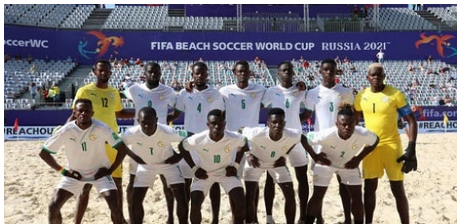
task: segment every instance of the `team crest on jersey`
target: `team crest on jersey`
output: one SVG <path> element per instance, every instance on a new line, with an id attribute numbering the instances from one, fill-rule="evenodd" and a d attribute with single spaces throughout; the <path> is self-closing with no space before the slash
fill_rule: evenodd
<path id="1" fill-rule="evenodd" d="M 160 94 L 159 98 L 162 102 L 163 101 L 165 97 L 164 96 L 163 94 Z"/>
<path id="2" fill-rule="evenodd" d="M 165 145 L 162 141 L 158 141 L 157 145 L 160 147 L 163 147 Z"/>
<path id="3" fill-rule="evenodd" d="M 355 144 L 352 146 L 352 150 L 355 150 L 359 148 L 357 144 Z"/>
<path id="4" fill-rule="evenodd" d="M 256 93 L 252 93 L 250 94 L 252 98 L 255 98 L 256 97 Z"/>
<path id="5" fill-rule="evenodd" d="M 339 100 L 342 100 L 343 98 L 342 94 L 339 94 L 338 97 Z"/>
<path id="6" fill-rule="evenodd" d="M 382 97 L 381 101 L 382 99 L 382 102 L 387 103 L 389 98 L 387 96 L 383 96 L 385 97 Z"/>
<path id="7" fill-rule="evenodd" d="M 285 146 L 285 147 L 282 148 L 283 151 L 287 151 L 289 148 Z"/>
<path id="8" fill-rule="evenodd" d="M 206 100 L 210 103 L 214 102 L 213 101 L 213 98 L 211 97 L 210 97 Z"/>
<path id="9" fill-rule="evenodd" d="M 318 175 L 314 175 L 313 177 L 313 181 L 317 181 L 319 179 Z"/>
<path id="10" fill-rule="evenodd" d="M 110 93 L 109 97 L 112 99 L 114 99 L 114 94 L 112 93 Z"/>
<path id="11" fill-rule="evenodd" d="M 298 91 L 296 91 L 292 94 L 296 97 L 298 96 Z"/>
<path id="12" fill-rule="evenodd" d="M 97 138 L 95 134 L 90 134 L 89 139 L 93 141 L 95 141 Z"/>
<path id="13" fill-rule="evenodd" d="M 225 150 L 226 153 L 228 153 L 232 150 L 231 149 L 230 147 L 226 147 Z"/>

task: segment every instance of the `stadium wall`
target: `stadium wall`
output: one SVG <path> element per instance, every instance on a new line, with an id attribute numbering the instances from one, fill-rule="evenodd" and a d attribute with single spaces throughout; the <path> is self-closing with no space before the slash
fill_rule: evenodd
<path id="1" fill-rule="evenodd" d="M 451 64 L 457 64 L 457 32 L 388 32 L 366 33 L 285 33 L 223 32 L 184 32 L 125 31 L 113 32 L 103 31 L 61 30 L 8 26 L 4 27 L 4 54 L 9 53 L 12 57 L 18 54 L 24 56 L 31 54 L 36 58 L 44 58 L 47 54 L 51 59 L 64 60 L 70 56 L 83 65 L 91 65 L 98 59 L 102 58 L 107 59 L 112 55 L 118 58 L 140 58 L 144 60 L 197 60 L 201 57 L 206 60 L 253 60 L 257 55 L 270 65 L 275 65 L 285 60 L 290 60 L 302 56 L 309 60 L 319 60 L 346 56 L 351 60 L 375 60 L 375 55 L 381 48 L 386 53 L 385 60 L 412 60 L 425 59 L 428 55 Z"/>
<path id="2" fill-rule="evenodd" d="M 71 113 L 71 110 L 6 110 L 5 115 L 4 138 L 8 140 L 19 139 L 24 140 L 41 139 L 45 139 L 49 137 L 56 126 L 64 124 Z M 457 132 L 457 107 L 449 107 L 441 106 L 437 107 L 427 106 L 416 106 L 414 109 L 420 133 L 443 132 Z M 129 127 L 133 125 L 133 119 L 123 120 L 119 119 L 118 121 L 120 134 L 123 132 Z M 268 108 L 261 110 L 259 124 L 265 124 L 266 122 Z M 310 129 L 313 130 L 314 119 L 312 116 L 311 121 L 311 126 L 306 122 L 301 125 L 304 132 L 308 132 Z M 183 128 L 183 115 L 175 122 L 174 128 L 178 129 Z M 14 125 L 16 118 L 18 122 L 18 130 L 14 131 Z M 444 119 L 444 114 L 446 114 L 449 120 L 449 121 L 445 126 Z"/>

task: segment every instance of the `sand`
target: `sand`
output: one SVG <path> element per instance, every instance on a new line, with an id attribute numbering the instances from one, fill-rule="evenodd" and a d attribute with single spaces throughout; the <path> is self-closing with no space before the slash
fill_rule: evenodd
<path id="1" fill-rule="evenodd" d="M 405 187 L 409 201 L 411 223 L 457 223 L 457 154 L 456 145 L 457 133 L 441 133 L 437 134 L 419 134 L 417 141 L 418 171 L 406 174 Z M 61 176 L 46 164 L 37 156 L 43 141 L 6 141 L 4 147 L 4 223 L 13 224 L 47 223 L 48 211 L 48 205 Z M 374 216 L 374 223 L 387 223 L 391 224 L 400 223 L 395 204 L 388 181 L 385 176 L 379 182 L 377 194 L 377 205 Z M 145 200 L 145 223 L 166 223 L 167 211 L 160 180 L 156 179 L 154 190 L 149 190 Z M 324 218 L 328 224 L 343 222 L 343 215 L 342 208 L 335 178 L 331 183 L 324 200 Z M 109 212 L 105 200 L 97 195 L 96 190 L 92 189 L 89 205 L 82 223 L 101 224 L 110 223 Z M 285 223 L 283 211 L 284 200 L 280 188 L 276 187 L 276 195 L 274 207 L 274 217 L 277 223 Z M 73 223 L 75 203 L 74 196 L 62 208 L 63 223 Z M 230 213 L 227 195 L 224 193 L 221 200 L 220 223 L 230 223 Z M 211 211 L 208 196 L 203 205 L 203 223 L 210 223 Z M 265 212 L 262 194 L 259 206 L 259 219 L 261 223 L 265 223 Z M 65 156 L 62 150 L 55 157 L 61 164 L 65 163 Z M 127 170 L 124 170 L 124 191 L 128 180 Z M 124 215 L 128 216 L 125 202 L 124 207 Z M 264 176 L 260 185 L 262 193 Z M 127 160 L 124 160 L 124 167 L 128 167 Z M 407 140 L 402 136 L 404 146 Z M 310 195 L 312 192 L 312 185 L 310 181 Z M 309 171 L 308 175 L 311 182 L 311 175 Z M 297 188 L 296 181 L 294 187 Z"/>

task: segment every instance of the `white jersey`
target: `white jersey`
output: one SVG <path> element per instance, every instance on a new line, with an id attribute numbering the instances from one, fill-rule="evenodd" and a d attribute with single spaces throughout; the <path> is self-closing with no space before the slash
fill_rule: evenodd
<path id="1" fill-rule="evenodd" d="M 149 136 L 144 133 L 141 129 L 140 125 L 135 126 L 129 129 L 120 136 L 125 143 L 125 144 L 130 146 L 131 150 L 143 159 L 147 165 L 151 165 L 164 164 L 164 161 L 175 154 L 171 144 L 173 142 L 179 142 L 187 136 L 187 131 L 178 131 L 166 125 L 158 123 L 156 131 L 153 135 Z"/>
<path id="2" fill-rule="evenodd" d="M 285 112 L 286 128 L 290 128 L 298 130 L 301 132 L 302 128 L 300 118 L 300 104 L 305 102 L 306 91 L 300 91 L 295 85 L 289 88 L 285 88 L 279 85 L 266 89 L 266 92 L 262 101 L 263 105 L 266 107 L 270 105 L 274 108 L 282 108 Z"/>
<path id="3" fill-rule="evenodd" d="M 80 129 L 76 124 L 76 120 L 68 123 L 62 127 L 44 143 L 43 149 L 51 153 L 56 153 L 62 146 L 65 150 L 67 161 L 67 168 L 77 171 L 82 175 L 83 179 L 92 179 L 99 169 L 103 167 L 109 168 L 112 165 L 107 156 L 105 146 L 106 142 L 114 148 L 122 142 L 121 138 L 105 124 L 95 119 L 92 119 L 92 125 L 88 128 L 84 130 Z"/>
<path id="4" fill-rule="evenodd" d="M 238 131 L 242 127 L 257 127 L 259 122 L 259 118 L 261 103 L 264 94 L 266 89 L 264 86 L 257 84 L 250 84 L 244 89 L 239 88 L 236 84 L 227 86 L 221 88 L 220 91 L 223 97 L 225 103 L 226 119 L 226 128 L 231 131 Z"/>
<path id="5" fill-rule="evenodd" d="M 348 88 L 346 88 L 339 84 L 337 84 L 330 89 L 320 85 L 310 90 L 309 91 L 306 97 L 305 104 L 305 108 L 310 111 L 315 111 L 315 118 L 314 131 L 318 131 L 326 129 L 334 126 L 336 121 L 338 111 L 338 107 L 342 102 L 348 103 L 354 105 L 354 97 L 352 91 Z"/>
<path id="6" fill-rule="evenodd" d="M 225 168 L 232 164 L 234 153 L 232 153 L 233 150 L 237 150 L 237 147 L 242 147 L 245 145 L 245 141 L 244 137 L 240 134 L 235 132 L 231 132 L 227 130 L 224 131 L 224 135 L 222 139 L 216 142 L 212 140 L 209 136 L 209 129 L 204 131 L 196 134 L 188 138 L 183 141 L 183 147 L 187 150 L 194 153 L 198 158 L 200 162 L 200 167 L 208 172 L 219 173 L 225 175 Z"/>
<path id="7" fill-rule="evenodd" d="M 338 130 L 336 126 L 317 132 L 311 132 L 307 133 L 307 137 L 309 145 L 321 145 L 321 152 L 324 152 L 327 156 L 327 157 L 331 162 L 331 166 L 337 168 L 344 168 L 344 164 L 351 160 L 355 156 L 366 146 L 370 146 L 375 144 L 376 140 L 378 139 L 377 135 L 367 129 L 360 126 L 356 126 L 353 135 L 349 139 L 345 140 L 341 139 L 338 134 Z"/>
<path id="8" fill-rule="evenodd" d="M 140 109 L 144 107 L 151 107 L 155 109 L 158 117 L 158 122 L 162 124 L 167 124 L 166 120 L 168 112 L 169 107 L 174 107 L 176 103 L 176 99 L 177 95 L 175 91 L 170 87 L 161 84 L 157 87 L 153 89 L 149 89 L 145 84 L 135 84 L 127 89 L 125 92 L 126 96 L 134 102 L 135 106 L 135 114 L 134 125 L 138 124 L 137 120 Z"/>
<path id="9" fill-rule="evenodd" d="M 224 111 L 224 104 L 222 96 L 218 90 L 211 86 L 201 91 L 194 88 L 192 93 L 188 93 L 185 89 L 182 89 L 178 95 L 177 102 L 175 108 L 180 111 L 185 113 L 184 122 L 184 129 L 190 132 L 196 133 L 201 132 L 207 129 L 207 125 L 206 125 L 208 113 L 212 110 L 217 109 Z"/>
<path id="10" fill-rule="evenodd" d="M 272 140 L 269 135 L 269 127 L 257 127 L 251 128 L 247 127 L 243 129 L 242 134 L 251 142 L 252 146 L 251 153 L 258 158 L 262 168 L 274 168 L 274 162 L 287 153 L 291 147 L 300 142 L 301 138 L 301 132 L 294 129 L 285 128 L 283 132 L 282 138 L 277 141 Z"/>

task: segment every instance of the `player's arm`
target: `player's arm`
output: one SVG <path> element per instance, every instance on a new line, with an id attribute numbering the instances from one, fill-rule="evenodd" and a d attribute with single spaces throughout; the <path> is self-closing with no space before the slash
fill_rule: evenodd
<path id="1" fill-rule="evenodd" d="M 316 163 L 318 163 L 326 165 L 331 165 L 331 162 L 328 158 L 327 160 L 326 154 L 322 152 L 318 154 L 316 154 L 314 150 L 309 144 L 307 139 L 305 135 L 301 135 L 301 143 L 302 145 L 308 153 L 313 159 Z"/>
<path id="2" fill-rule="evenodd" d="M 360 120 L 363 118 L 363 114 L 362 111 L 359 111 L 355 110 L 355 116 L 356 124 L 359 124 Z"/>
<path id="3" fill-rule="evenodd" d="M 404 116 L 403 116 L 406 120 L 407 121 L 409 126 L 409 130 L 408 137 L 410 138 L 408 144 L 407 149 L 406 147 L 405 152 L 399 159 L 398 157 L 397 162 L 401 162 L 404 161 L 402 168 L 402 172 L 407 173 L 408 173 L 413 170 L 417 170 L 417 163 L 416 152 L 415 147 L 416 149 L 417 129 L 417 122 L 413 113 L 411 112 Z"/>
<path id="4" fill-rule="evenodd" d="M 353 169 L 359 166 L 360 163 L 363 159 L 364 158 L 375 149 L 379 142 L 379 137 L 377 137 L 375 142 L 373 145 L 369 146 L 365 146 L 359 154 L 355 156 L 343 166 L 348 169 Z"/>
<path id="5" fill-rule="evenodd" d="M 117 151 L 116 157 L 114 162 L 113 163 L 110 168 L 103 167 L 99 169 L 97 173 L 94 175 L 95 179 L 98 179 L 104 176 L 111 175 L 114 170 L 120 165 L 125 157 L 128 153 L 133 156 L 132 158 L 137 162 L 140 164 L 145 164 L 143 160 L 135 154 L 126 146 L 124 142 L 119 142 L 117 145 L 113 146 Z"/>
<path id="6" fill-rule="evenodd" d="M 312 111 L 306 109 L 301 113 L 300 114 L 300 122 L 303 123 L 307 121 L 311 116 L 312 115 Z"/>
<path id="7" fill-rule="evenodd" d="M 57 163 L 57 162 L 51 154 L 52 153 L 44 148 L 43 147 L 39 154 L 40 158 L 47 164 L 52 168 L 59 172 L 60 173 L 65 176 L 71 177 L 78 180 L 82 177 L 80 173 L 76 171 L 72 170 L 67 170 Z"/>
<path id="8" fill-rule="evenodd" d="M 173 111 L 167 114 L 167 123 L 173 122 L 174 121 L 180 117 L 182 113 L 182 112 L 176 109 L 173 110 Z"/>
<path id="9" fill-rule="evenodd" d="M 128 119 L 136 117 L 135 116 L 135 110 L 129 110 L 123 109 L 119 111 L 117 111 L 115 112 L 116 116 L 116 118 L 124 119 Z"/>
<path id="10" fill-rule="evenodd" d="M 192 158 L 188 150 L 184 148 L 183 143 L 184 140 L 185 142 L 185 139 L 179 143 L 178 148 L 183 158 L 188 164 L 192 169 L 196 166 L 195 163 Z"/>
<path id="11" fill-rule="evenodd" d="M 197 166 L 196 165 L 191 156 L 188 150 L 184 148 L 183 143 L 186 139 L 184 139 L 179 143 L 178 148 L 184 159 L 188 164 L 191 168 L 197 178 L 202 179 L 207 179 L 208 177 L 207 172 L 203 169 Z"/>

